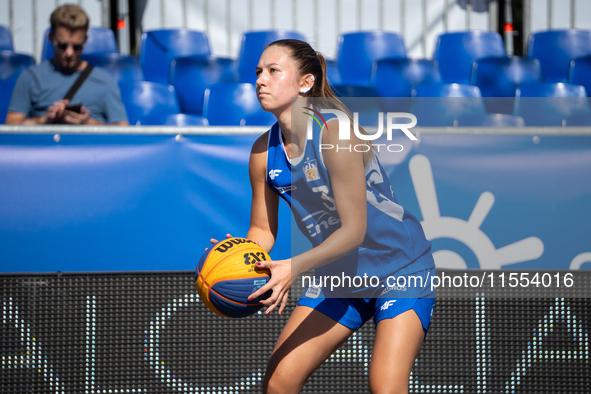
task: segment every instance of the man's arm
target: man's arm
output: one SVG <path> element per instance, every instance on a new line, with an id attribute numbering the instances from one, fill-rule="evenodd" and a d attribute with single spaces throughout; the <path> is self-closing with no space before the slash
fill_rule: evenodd
<path id="1" fill-rule="evenodd" d="M 5 124 L 10 125 L 30 125 L 47 124 L 47 117 L 46 115 L 30 118 L 26 118 L 26 114 L 18 112 L 12 111 L 8 111 L 6 117 Z"/>

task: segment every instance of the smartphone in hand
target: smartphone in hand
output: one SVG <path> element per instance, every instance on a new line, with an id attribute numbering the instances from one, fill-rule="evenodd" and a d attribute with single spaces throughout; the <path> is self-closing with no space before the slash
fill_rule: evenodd
<path id="1" fill-rule="evenodd" d="M 82 104 L 80 103 L 71 103 L 67 105 L 66 105 L 65 109 L 73 112 L 80 113 L 81 111 Z"/>

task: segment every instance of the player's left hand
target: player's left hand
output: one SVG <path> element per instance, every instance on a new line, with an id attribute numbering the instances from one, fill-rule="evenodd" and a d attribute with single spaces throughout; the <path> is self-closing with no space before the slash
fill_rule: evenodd
<path id="1" fill-rule="evenodd" d="M 268 307 L 265 313 L 266 315 L 270 314 L 278 305 L 280 305 L 278 314 L 281 315 L 288 301 L 289 290 L 292 284 L 291 259 L 286 260 L 268 261 L 262 261 L 257 263 L 255 267 L 268 269 L 271 273 L 271 279 L 263 286 L 249 296 L 248 300 L 250 301 L 266 293 L 267 291 L 272 290 L 272 295 L 268 298 L 259 302 Z"/>

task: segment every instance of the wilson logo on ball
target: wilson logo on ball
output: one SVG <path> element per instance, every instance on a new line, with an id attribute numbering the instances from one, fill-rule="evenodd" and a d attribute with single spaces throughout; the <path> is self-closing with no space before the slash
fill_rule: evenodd
<path id="1" fill-rule="evenodd" d="M 217 245 L 220 245 L 216 247 L 215 250 L 221 253 L 224 253 L 232 248 L 236 245 L 238 245 L 246 243 L 250 243 L 254 244 L 256 243 L 252 241 L 247 239 L 241 238 L 232 238 L 226 241 L 222 241 L 224 242 Z"/>

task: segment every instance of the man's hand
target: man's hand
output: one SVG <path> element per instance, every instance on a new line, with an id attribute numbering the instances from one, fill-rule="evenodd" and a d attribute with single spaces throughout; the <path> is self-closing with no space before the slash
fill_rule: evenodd
<path id="1" fill-rule="evenodd" d="M 64 109 L 63 114 L 61 121 L 63 123 L 77 125 L 84 125 L 90 123 L 90 111 L 82 105 L 80 113 L 75 112 Z"/>
<path id="2" fill-rule="evenodd" d="M 69 102 L 69 100 L 61 100 L 54 102 L 50 107 L 49 105 L 48 110 L 45 116 L 46 123 L 64 123 L 62 119 L 63 119 L 65 108 Z"/>

